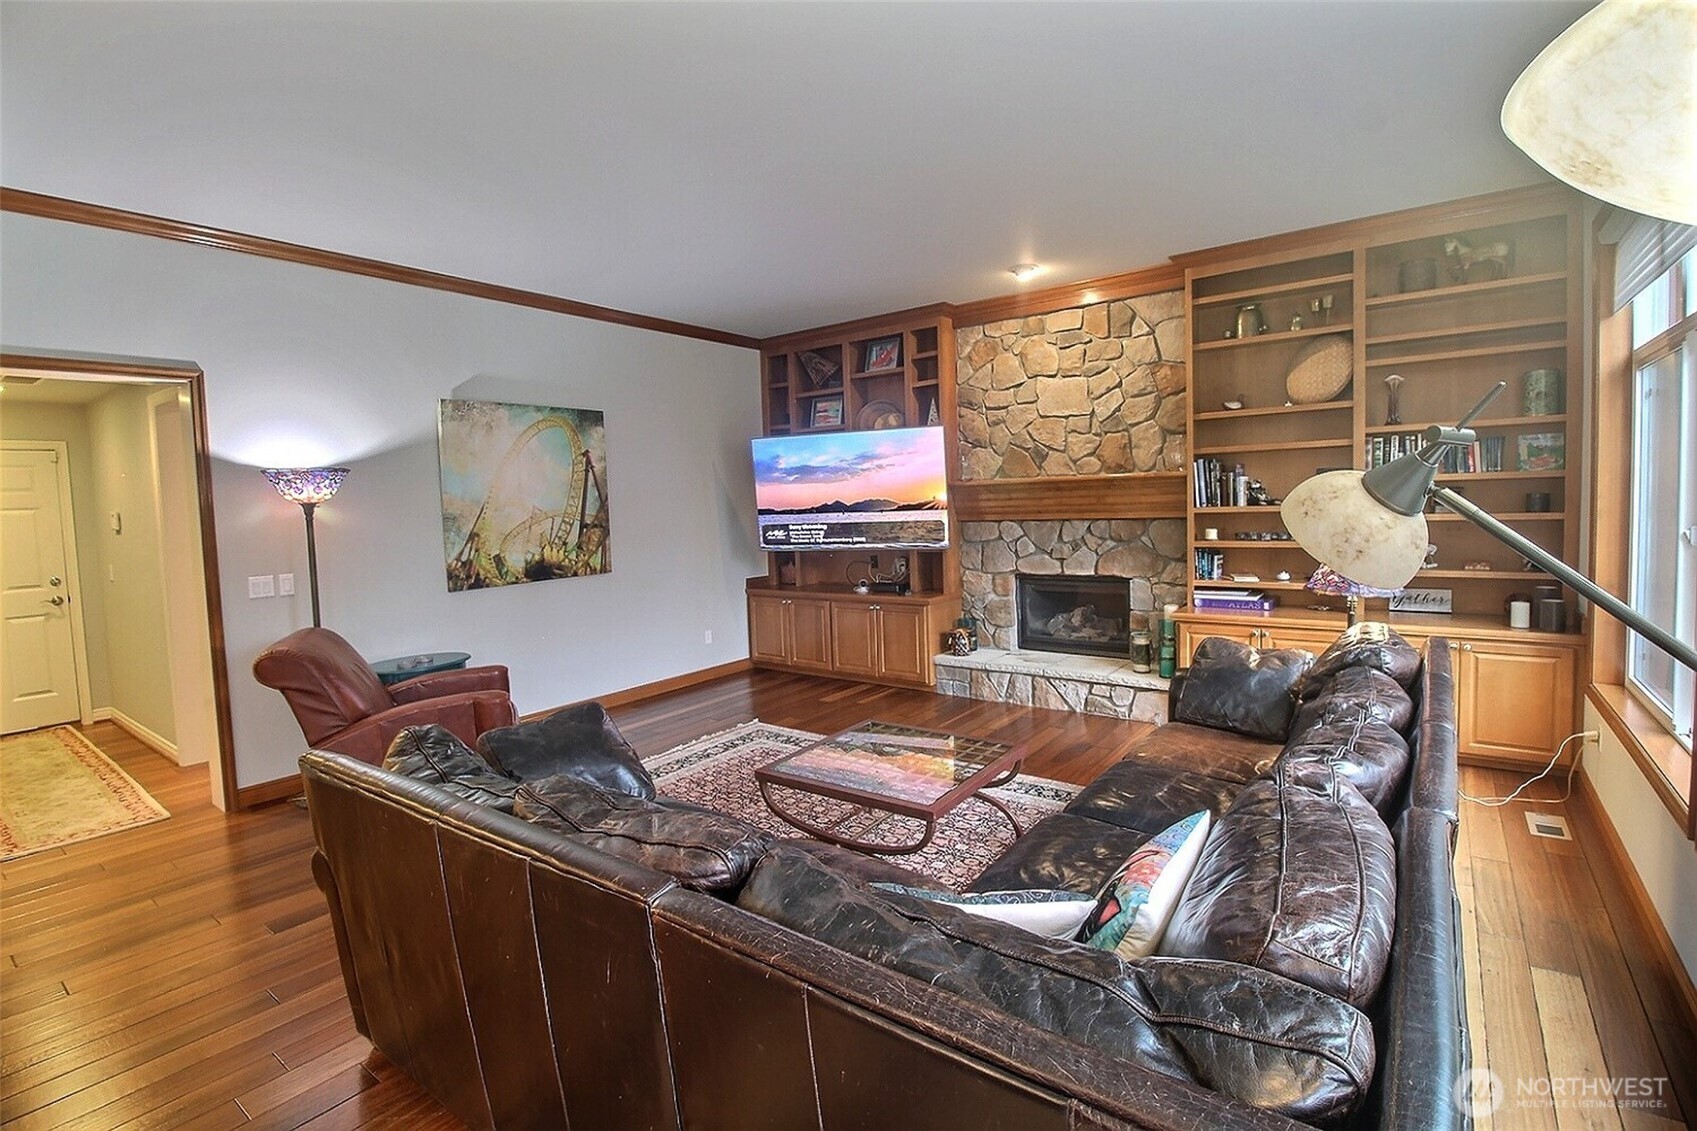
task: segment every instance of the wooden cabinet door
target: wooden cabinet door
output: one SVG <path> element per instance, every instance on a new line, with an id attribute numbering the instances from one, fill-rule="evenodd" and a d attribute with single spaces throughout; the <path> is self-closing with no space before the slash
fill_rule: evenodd
<path id="1" fill-rule="evenodd" d="M 1188 667 L 1199 643 L 1210 636 L 1218 636 L 1256 647 L 1261 647 L 1261 629 L 1232 623 L 1194 623 L 1180 622 L 1177 626 L 1177 665 L 1181 668 Z M 1155 639 L 1152 644 L 1158 648 L 1159 640 Z"/>
<path id="2" fill-rule="evenodd" d="M 923 607 L 903 605 L 883 605 L 878 608 L 878 626 L 880 661 L 880 674 L 888 678 L 927 684 L 931 671 L 929 660 L 934 647 L 928 625 L 928 610 Z"/>
<path id="3" fill-rule="evenodd" d="M 1289 648 L 1303 649 L 1317 655 L 1325 651 L 1337 639 L 1337 634 L 1326 630 L 1284 627 L 1263 630 L 1262 639 L 1256 646 L 1263 649 L 1272 648 L 1284 649 Z"/>
<path id="4" fill-rule="evenodd" d="M 748 599 L 750 658 L 757 663 L 787 664 L 790 658 L 789 635 L 789 599 L 775 596 L 749 594 Z"/>
<path id="5" fill-rule="evenodd" d="M 833 667 L 839 675 L 876 677 L 879 671 L 877 626 L 876 622 L 878 611 L 874 605 L 847 601 L 831 603 L 831 630 Z"/>
<path id="6" fill-rule="evenodd" d="M 1546 763 L 1560 742 L 1574 731 L 1574 705 L 1575 653 L 1571 648 L 1494 641 L 1477 643 L 1461 642 L 1455 652 L 1458 711 L 1458 747 L 1460 753 L 1523 761 L 1539 765 Z"/>
<path id="7" fill-rule="evenodd" d="M 832 667 L 832 602 L 822 599 L 795 598 L 790 601 L 790 622 L 791 660 L 795 667 L 828 672 Z"/>

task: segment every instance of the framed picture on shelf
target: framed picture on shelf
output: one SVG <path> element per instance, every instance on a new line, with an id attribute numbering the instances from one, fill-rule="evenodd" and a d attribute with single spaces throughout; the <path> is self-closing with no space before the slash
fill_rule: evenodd
<path id="1" fill-rule="evenodd" d="M 1549 471 L 1565 469 L 1565 433 L 1559 432 L 1522 434 L 1518 437 L 1517 468 L 1521 471 Z"/>
<path id="2" fill-rule="evenodd" d="M 840 427 L 843 422 L 843 400 L 841 395 L 818 398 L 813 402 L 810 423 L 811 428 L 831 428 Z"/>
<path id="3" fill-rule="evenodd" d="M 893 336 L 870 341 L 866 348 L 865 372 L 875 372 L 897 368 L 900 362 L 900 336 Z"/>

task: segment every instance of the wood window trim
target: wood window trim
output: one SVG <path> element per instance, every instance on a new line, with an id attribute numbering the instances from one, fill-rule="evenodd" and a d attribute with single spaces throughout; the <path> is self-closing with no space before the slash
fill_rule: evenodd
<path id="1" fill-rule="evenodd" d="M 1591 683 L 1586 692 L 1587 699 L 1597 710 L 1604 723 L 1625 748 L 1669 812 L 1683 829 L 1689 830 L 1692 818 L 1691 803 L 1692 757 L 1649 710 L 1642 706 L 1624 685 Z"/>
<path id="2" fill-rule="evenodd" d="M 1598 244 L 1594 249 L 1596 276 L 1594 321 L 1596 329 L 1594 410 L 1591 416 L 1591 469 L 1590 556 L 1593 580 L 1614 593 L 1626 593 L 1629 579 L 1629 531 L 1631 500 L 1631 424 L 1635 373 L 1631 307 L 1611 311 L 1615 247 Z M 1640 704 L 1626 688 L 1627 629 L 1611 616 L 1586 617 L 1589 644 L 1589 667 L 1586 695 L 1688 837 L 1697 838 L 1697 812 L 1690 803 L 1697 788 L 1697 764 L 1655 715 Z"/>

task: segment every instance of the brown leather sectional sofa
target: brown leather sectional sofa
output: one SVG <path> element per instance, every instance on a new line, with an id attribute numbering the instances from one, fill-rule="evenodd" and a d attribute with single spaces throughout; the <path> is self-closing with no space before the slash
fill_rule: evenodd
<path id="1" fill-rule="evenodd" d="M 1159 957 L 1128 961 L 868 887 L 870 879 L 916 880 L 897 866 L 807 842 L 742 841 L 741 855 L 712 843 L 706 855 L 730 865 L 730 879 L 667 874 L 683 831 L 713 816 L 552 778 L 518 787 L 518 807 L 532 822 L 346 756 L 313 750 L 301 758 L 318 845 L 313 868 L 329 902 L 351 1006 L 362 1034 L 470 1125 L 521 1128 L 1004 1128 L 1468 1127 L 1453 1090 L 1468 1063 L 1452 861 L 1456 800 L 1454 706 L 1447 647 L 1438 639 L 1423 658 L 1357 641 L 1302 676 L 1303 700 L 1281 744 L 1258 689 L 1201 661 L 1174 693 L 1175 716 L 1059 813 L 1040 824 L 971 886 L 981 891 L 1038 885 L 1093 892 L 1116 864 L 1175 815 L 1210 807 L 1217 820 Z"/>

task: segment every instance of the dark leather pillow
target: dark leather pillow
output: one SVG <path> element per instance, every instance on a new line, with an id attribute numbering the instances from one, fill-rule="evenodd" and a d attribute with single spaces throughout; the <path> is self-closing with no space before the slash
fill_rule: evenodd
<path id="1" fill-rule="evenodd" d="M 1383 622 L 1364 621 L 1347 629 L 1321 655 L 1307 673 L 1298 689 L 1301 698 L 1307 699 L 1319 694 L 1334 675 L 1347 668 L 1360 666 L 1374 668 L 1387 674 L 1406 690 L 1411 689 L 1420 669 L 1421 657 L 1419 651 Z"/>
<path id="2" fill-rule="evenodd" d="M 1408 692 L 1392 678 L 1374 667 L 1351 667 L 1337 673 L 1312 697 L 1307 699 L 1298 707 L 1290 733 L 1292 740 L 1299 739 L 1306 729 L 1323 722 L 1368 718 L 1383 722 L 1400 732 L 1406 732 L 1413 715 L 1413 702 Z"/>
<path id="3" fill-rule="evenodd" d="M 647 799 L 655 797 L 654 781 L 600 703 L 591 702 L 565 708 L 537 721 L 489 730 L 478 737 L 477 750 L 496 768 L 519 781 L 533 781 L 564 773 L 602 789 Z"/>
<path id="4" fill-rule="evenodd" d="M 509 813 L 513 812 L 516 782 L 496 772 L 449 730 L 437 724 L 409 726 L 398 733 L 386 753 L 382 765 L 384 769 L 441 787 L 466 799 Z"/>
<path id="5" fill-rule="evenodd" d="M 1311 653 L 1296 649 L 1262 651 L 1223 637 L 1208 637 L 1201 642 L 1194 655 L 1178 700 L 1175 720 L 1282 742 L 1288 734 L 1295 704 L 1293 689 L 1315 660 Z"/>
<path id="6" fill-rule="evenodd" d="M 1410 761 L 1410 747 L 1402 734 L 1385 722 L 1361 714 L 1354 717 L 1334 717 L 1308 729 L 1296 731 L 1278 759 L 1279 765 L 1307 762 L 1333 768 L 1383 815 L 1389 813 L 1399 799 Z"/>
<path id="7" fill-rule="evenodd" d="M 1145 1067 L 1293 1118 L 1318 1124 L 1337 1123 L 1361 1102 L 1373 1075 L 1374 1051 L 1370 1021 L 1342 1001 L 1272 973 L 1219 962 L 1157 958 L 1124 961 L 1107 952 L 1040 936 L 933 902 L 869 890 L 786 844 L 778 844 L 761 862 L 736 900 L 740 907 L 836 948 Z"/>
<path id="8" fill-rule="evenodd" d="M 515 796 L 514 814 L 528 821 L 557 830 L 590 847 L 672 876 L 682 885 L 709 892 L 737 890 L 774 841 L 770 835 L 736 818 L 695 806 L 678 806 L 598 789 L 567 773 L 520 785 Z"/>
<path id="9" fill-rule="evenodd" d="M 1389 959 L 1396 908 L 1396 859 L 1391 835 L 1375 809 L 1332 767 L 1310 763 L 1285 763 L 1247 787 L 1215 825 L 1161 943 L 1161 954 L 1238 962 L 1275 972 L 1363 1008 L 1376 996 Z"/>

